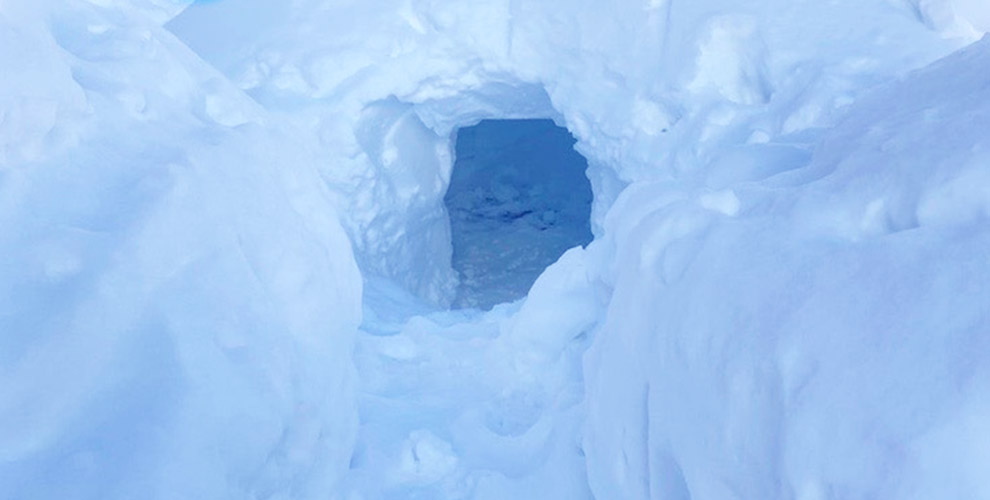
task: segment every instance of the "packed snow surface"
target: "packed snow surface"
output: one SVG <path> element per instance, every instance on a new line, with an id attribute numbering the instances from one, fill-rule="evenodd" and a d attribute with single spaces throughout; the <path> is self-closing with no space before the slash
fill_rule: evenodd
<path id="1" fill-rule="evenodd" d="M 976 0 L 695 1 L 653 0 L 297 0 L 0 0 L 0 388 L 0 499 L 228 498 L 233 499 L 523 498 L 546 499 L 990 499 L 990 66 L 990 5 Z M 457 133 L 486 119 L 547 119 L 567 128 L 588 165 L 592 243 L 566 251 L 540 273 L 524 298 L 486 310 L 449 308 L 457 299 L 455 213 L 443 205 L 454 184 Z"/>

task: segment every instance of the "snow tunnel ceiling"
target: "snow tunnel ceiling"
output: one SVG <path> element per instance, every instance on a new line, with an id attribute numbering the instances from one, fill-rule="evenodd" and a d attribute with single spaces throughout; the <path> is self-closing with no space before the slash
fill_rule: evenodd
<path id="1" fill-rule="evenodd" d="M 450 216 L 453 252 L 452 265 L 460 280 L 454 307 L 486 307 L 523 297 L 542 271 L 568 249 L 591 242 L 590 216 L 592 191 L 586 174 L 587 160 L 573 149 L 575 140 L 569 132 L 548 119 L 534 120 L 486 120 L 457 132 L 455 149 L 456 157 L 449 188 L 444 200 Z"/>

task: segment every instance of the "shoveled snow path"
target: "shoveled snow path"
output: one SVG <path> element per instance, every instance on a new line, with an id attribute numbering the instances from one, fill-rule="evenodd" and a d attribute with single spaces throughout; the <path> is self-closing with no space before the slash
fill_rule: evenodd
<path id="1" fill-rule="evenodd" d="M 347 498 L 507 498 L 511 495 L 533 498 L 590 498 L 580 448 L 578 411 L 583 394 L 576 366 L 571 366 L 569 389 L 551 396 L 543 379 L 560 375 L 558 367 L 547 367 L 546 374 L 532 370 L 532 365 L 517 362 L 526 353 L 510 352 L 499 334 L 520 303 L 499 305 L 492 312 L 433 310 L 388 282 L 371 280 L 365 288 L 365 320 L 357 341 L 355 357 L 361 385 L 359 398 L 360 429 L 350 475 Z"/>

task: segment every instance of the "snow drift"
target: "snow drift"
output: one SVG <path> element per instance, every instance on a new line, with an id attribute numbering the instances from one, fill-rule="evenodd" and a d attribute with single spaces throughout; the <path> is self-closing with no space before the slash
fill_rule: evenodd
<path id="1" fill-rule="evenodd" d="M 990 493 L 979 469 L 988 461 L 985 438 L 988 415 L 990 288 L 986 287 L 990 172 L 990 108 L 974 104 L 990 98 L 990 38 L 865 96 L 819 141 L 809 166 L 722 194 L 716 204 L 712 194 L 696 196 L 670 195 L 656 202 L 656 187 L 629 188 L 616 204 L 616 215 L 625 207 L 655 205 L 631 217 L 610 219 L 602 246 L 626 265 L 605 277 L 614 287 L 610 307 L 586 362 L 590 408 L 586 441 L 590 478 L 595 492 L 606 498 L 847 498 L 986 498 Z"/>
<path id="2" fill-rule="evenodd" d="M 6 69 L 0 87 L 0 395 L 0 498 L 238 498 L 281 495 L 319 496 L 335 486 L 348 461 L 356 423 L 351 345 L 359 319 L 360 281 L 348 242 L 315 170 L 313 152 L 288 128 L 271 123 L 260 108 L 159 26 L 161 11 L 136 3 L 36 2 L 4 2 L 0 8 L 0 65 Z"/>

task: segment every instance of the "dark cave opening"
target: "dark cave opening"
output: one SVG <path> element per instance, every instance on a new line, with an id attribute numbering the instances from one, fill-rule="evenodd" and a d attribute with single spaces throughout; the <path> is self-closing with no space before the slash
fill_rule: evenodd
<path id="1" fill-rule="evenodd" d="M 444 200 L 450 217 L 453 249 L 452 266 L 459 276 L 460 284 L 453 306 L 488 309 L 496 304 L 515 300 L 525 295 L 540 273 L 568 249 L 591 242 L 590 216 L 592 192 L 586 173 L 587 160 L 572 148 L 575 140 L 568 130 L 547 119 L 530 120 L 485 120 L 473 126 L 461 128 L 456 134 L 455 161 L 450 184 Z"/>

